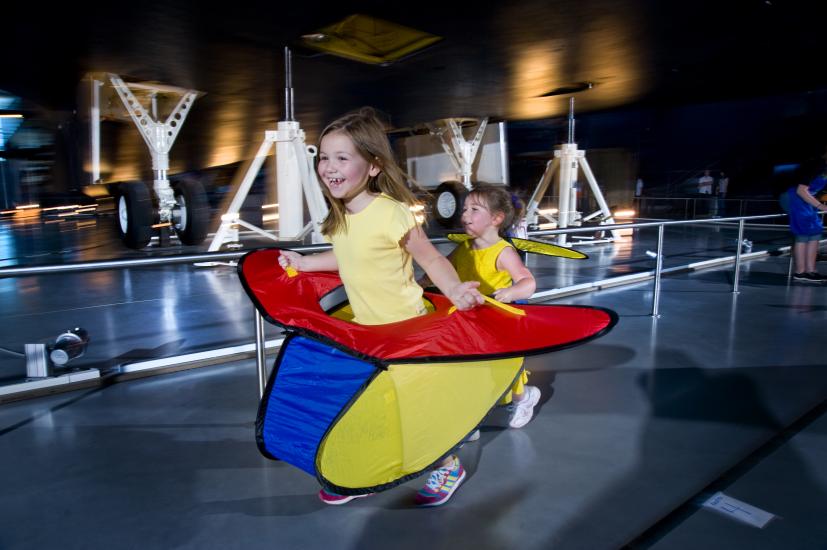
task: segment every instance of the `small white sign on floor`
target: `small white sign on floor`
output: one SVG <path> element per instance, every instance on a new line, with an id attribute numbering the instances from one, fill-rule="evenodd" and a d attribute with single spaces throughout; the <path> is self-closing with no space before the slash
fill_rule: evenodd
<path id="1" fill-rule="evenodd" d="M 765 527 L 771 520 L 775 518 L 775 515 L 728 496 L 721 492 L 717 492 L 703 503 L 703 507 L 716 511 L 734 519 L 759 528 Z"/>

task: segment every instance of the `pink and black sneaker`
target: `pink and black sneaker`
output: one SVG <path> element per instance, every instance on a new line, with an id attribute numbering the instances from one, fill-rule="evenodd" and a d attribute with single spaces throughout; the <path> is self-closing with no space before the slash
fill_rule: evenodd
<path id="1" fill-rule="evenodd" d="M 327 491 L 323 489 L 319 491 L 319 498 L 325 503 L 331 505 L 341 505 L 355 499 L 370 496 L 374 493 L 358 495 L 341 495 Z"/>

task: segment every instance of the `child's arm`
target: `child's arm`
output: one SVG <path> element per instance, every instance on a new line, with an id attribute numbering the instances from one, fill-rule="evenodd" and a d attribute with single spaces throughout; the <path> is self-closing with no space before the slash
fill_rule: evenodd
<path id="1" fill-rule="evenodd" d="M 822 211 L 827 210 L 827 206 L 821 202 L 809 192 L 808 184 L 799 184 L 796 190 L 797 195 L 803 199 L 806 202 L 814 207 L 818 210 Z"/>
<path id="2" fill-rule="evenodd" d="M 424 288 L 434 286 L 434 284 L 428 276 L 429 275 L 425 274 L 417 280 L 417 283 Z M 457 246 L 447 257 L 450 263 L 454 266 L 452 259 L 458 247 Z"/>
<path id="3" fill-rule="evenodd" d="M 510 275 L 513 282 L 510 287 L 502 288 L 497 290 L 493 293 L 493 297 L 501 302 L 508 303 L 517 300 L 529 298 L 534 292 L 536 288 L 536 283 L 533 276 L 523 263 L 515 249 L 509 246 L 503 249 L 497 259 L 496 265 L 498 270 L 506 270 Z"/>
<path id="4" fill-rule="evenodd" d="M 292 267 L 298 271 L 338 271 L 338 264 L 335 256 L 332 250 L 306 256 L 290 250 L 280 250 L 279 263 L 283 268 Z"/>
<path id="5" fill-rule="evenodd" d="M 417 225 L 406 234 L 400 243 L 412 256 L 415 261 L 424 269 L 428 277 L 453 304 L 460 310 L 467 310 L 484 303 L 484 299 L 477 289 L 479 283 L 475 281 L 461 282 L 455 270 L 447 258 L 440 253 L 428 239 L 421 227 Z"/>

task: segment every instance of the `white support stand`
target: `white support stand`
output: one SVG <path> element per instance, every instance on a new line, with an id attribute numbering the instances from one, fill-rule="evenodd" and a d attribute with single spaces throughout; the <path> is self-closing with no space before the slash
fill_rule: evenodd
<path id="1" fill-rule="evenodd" d="M 598 204 L 599 210 L 581 220 L 586 221 L 602 214 L 603 218 L 601 224 L 614 224 L 614 219 L 585 156 L 585 151 L 579 149 L 573 140 L 574 134 L 573 98 L 571 97 L 569 119 L 569 142 L 561 145 L 554 153 L 554 158 L 546 164 L 546 168 L 528 204 L 526 211 L 526 220 L 529 225 L 536 225 L 539 217 L 538 210 L 540 201 L 550 185 L 555 174 L 559 169 L 558 188 L 558 197 L 557 228 L 564 229 L 576 223 L 579 214 L 576 210 L 577 191 L 575 185 L 578 179 L 578 169 L 582 169 L 583 173 Z M 557 235 L 557 245 L 566 246 L 567 234 Z M 615 240 L 620 237 L 619 232 L 612 230 L 612 236 Z"/>
<path id="2" fill-rule="evenodd" d="M 439 138 L 442 146 L 448 156 L 461 179 L 462 184 L 470 191 L 472 187 L 472 178 L 473 166 L 486 129 L 488 119 L 484 118 L 479 121 L 479 126 L 475 135 L 470 141 L 465 139 L 461 126 L 464 122 L 477 122 L 473 119 L 462 119 L 448 118 L 438 124 L 428 124 L 427 126 L 432 135 Z"/>
<path id="3" fill-rule="evenodd" d="M 227 210 L 221 217 L 221 223 L 207 251 L 218 251 L 224 243 L 238 242 L 238 226 L 244 227 L 264 237 L 278 241 L 293 241 L 302 239 L 312 231 L 312 243 L 324 242 L 319 228 L 327 215 L 328 209 L 315 171 L 314 160 L 317 154 L 317 147 L 305 145 L 305 134 L 293 115 L 292 62 L 290 50 L 285 48 L 285 120 L 278 122 L 276 131 L 267 131 L 256 155 L 247 170 Z M 240 211 L 254 181 L 274 144 L 276 151 L 277 196 L 279 203 L 279 227 L 278 236 L 241 219 Z M 303 195 L 307 202 L 311 221 L 305 226 L 303 211 Z"/>
<path id="4" fill-rule="evenodd" d="M 323 241 L 319 228 L 328 211 L 314 167 L 314 160 L 317 153 L 316 146 L 305 146 L 305 134 L 296 121 L 279 121 L 277 131 L 266 131 L 264 139 L 255 157 L 250 165 L 227 210 L 221 217 L 221 223 L 208 249 L 210 252 L 219 250 L 223 243 L 238 241 L 237 226 L 241 226 L 273 240 L 297 240 L 303 238 L 312 230 L 314 243 Z M 274 145 L 276 145 L 279 211 L 279 232 L 277 236 L 241 219 L 240 211 L 256 177 Z M 304 226 L 303 217 L 303 194 L 307 201 L 312 221 Z"/>

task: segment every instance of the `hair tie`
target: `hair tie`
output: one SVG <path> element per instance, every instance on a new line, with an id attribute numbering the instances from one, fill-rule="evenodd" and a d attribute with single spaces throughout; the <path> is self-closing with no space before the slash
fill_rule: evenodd
<path id="1" fill-rule="evenodd" d="M 512 206 L 517 210 L 521 209 L 522 205 L 522 204 L 519 198 L 516 194 L 512 193 L 510 194 Z"/>

